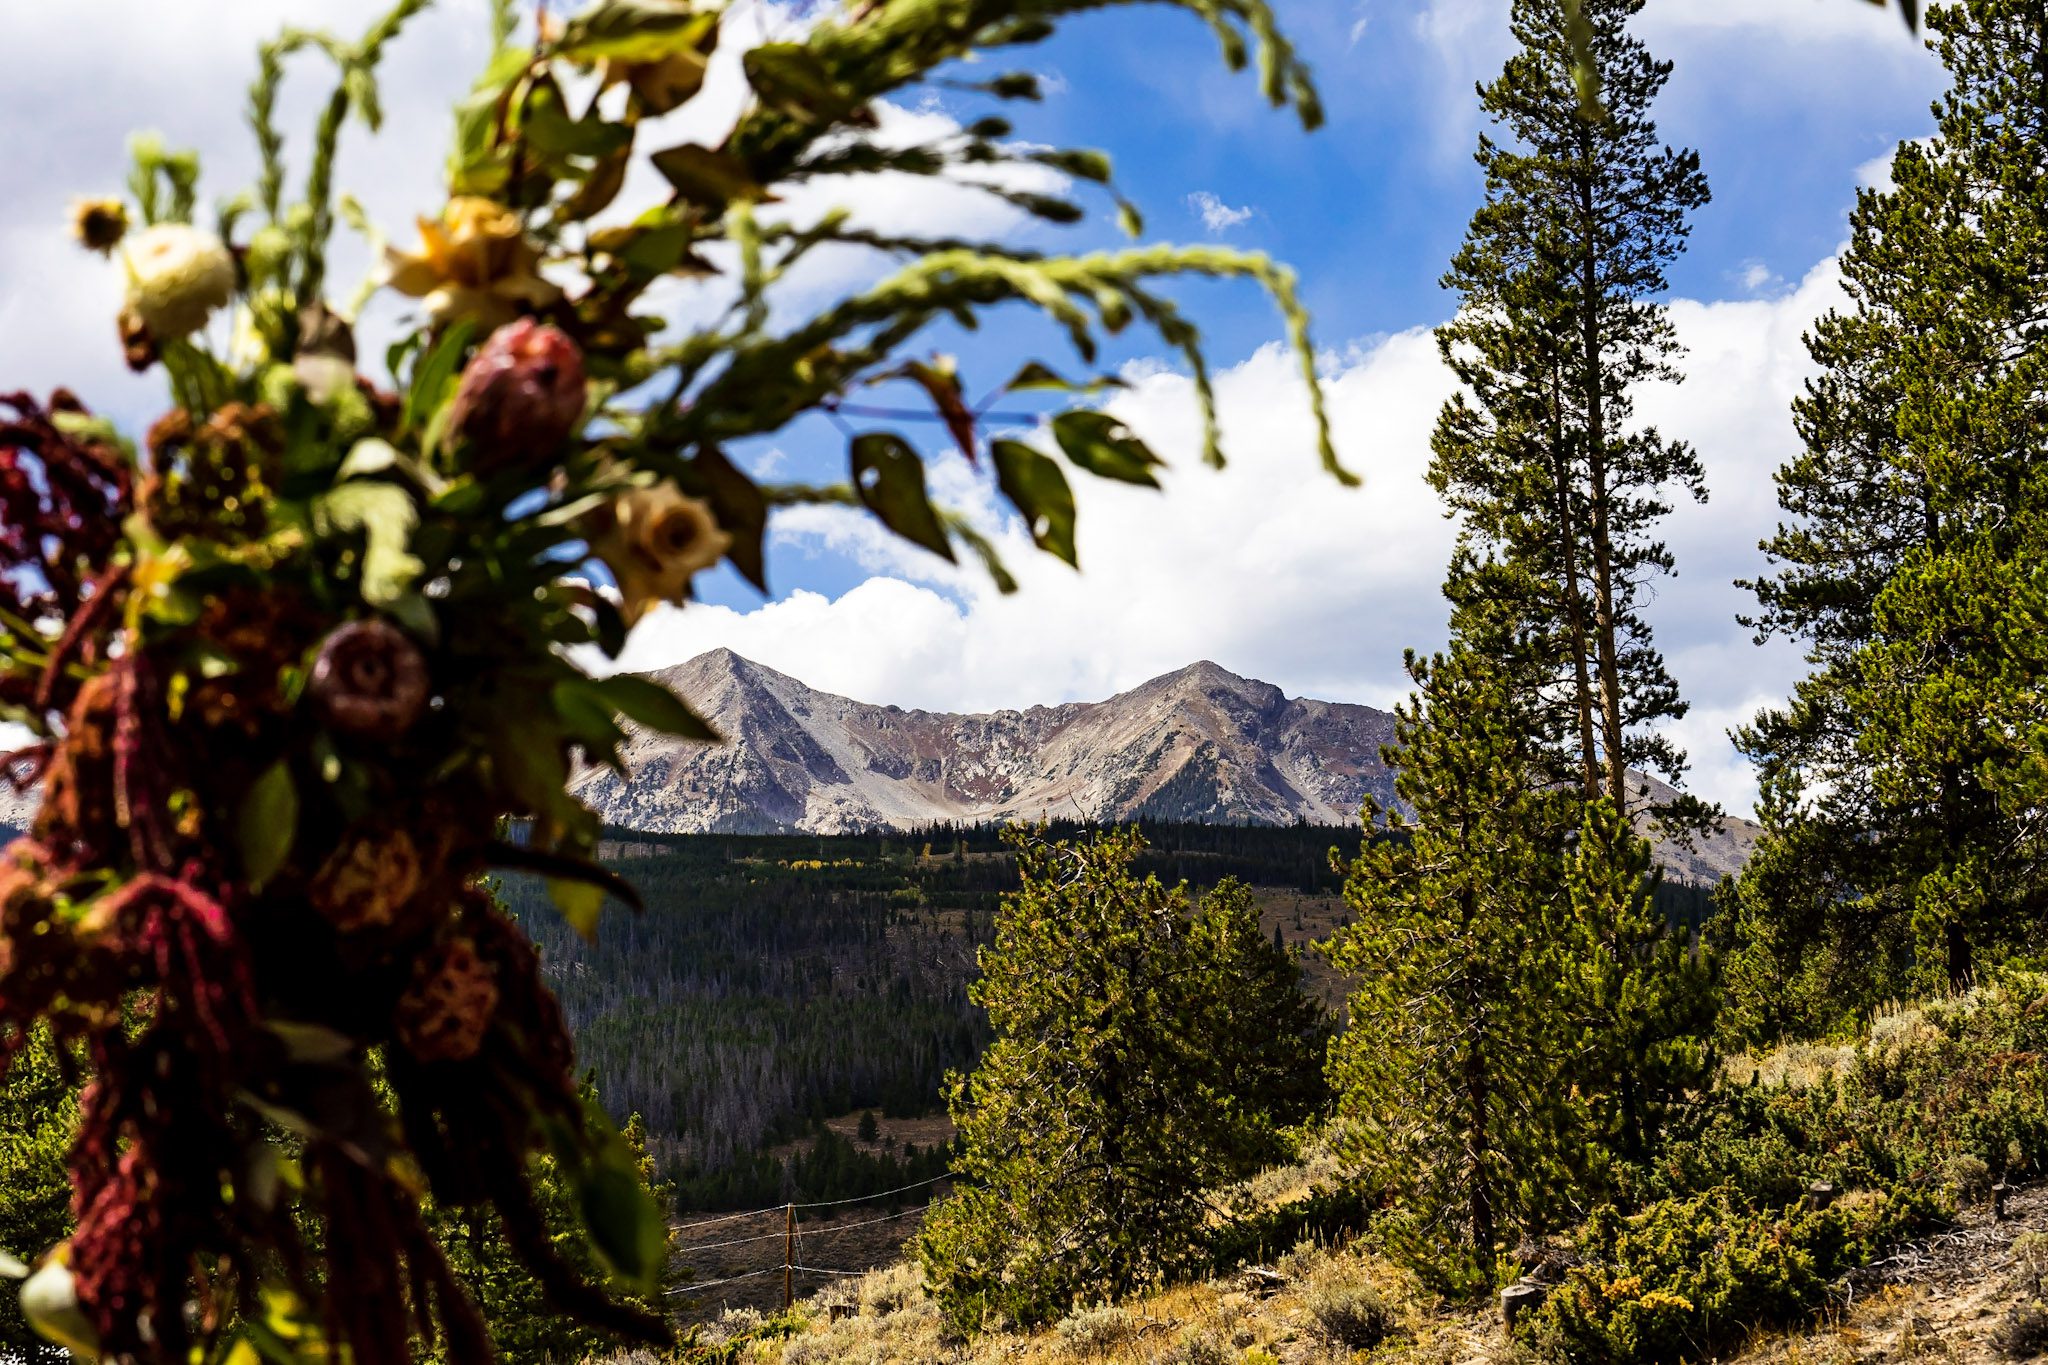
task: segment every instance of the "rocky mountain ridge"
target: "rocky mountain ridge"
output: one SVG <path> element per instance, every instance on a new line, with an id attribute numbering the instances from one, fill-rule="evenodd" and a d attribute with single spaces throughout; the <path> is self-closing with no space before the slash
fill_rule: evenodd
<path id="1" fill-rule="evenodd" d="M 1103 700 L 970 715 L 909 710 L 836 697 L 721 648 L 652 675 L 682 696 L 727 738 L 723 745 L 695 744 L 635 730 L 626 748 L 630 782 L 607 770 L 588 770 L 575 779 L 576 792 L 614 825 L 666 833 L 838 832 L 1050 817 L 1110 821 L 1144 818 L 1218 823 L 1343 825 L 1354 822 L 1367 795 L 1391 805 L 1394 775 L 1379 753 L 1393 738 L 1393 715 L 1364 705 L 1287 698 L 1280 689 L 1202 661 Z M 1710 881 L 1740 866 L 1754 840 L 1754 825 L 1734 820 L 1693 849 L 1659 848 L 1667 867 L 1690 881 Z"/>

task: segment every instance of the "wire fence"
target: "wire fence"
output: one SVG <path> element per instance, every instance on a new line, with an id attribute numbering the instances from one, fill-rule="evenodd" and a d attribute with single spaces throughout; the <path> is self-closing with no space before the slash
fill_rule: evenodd
<path id="1" fill-rule="evenodd" d="M 864 1270 L 809 1265 L 804 1254 L 803 1238 L 823 1239 L 924 1215 L 925 1205 L 851 1223 L 814 1224 L 808 1231 L 802 1228 L 801 1213 L 872 1203 L 958 1179 L 958 1173 L 950 1172 L 922 1181 L 878 1193 L 840 1199 L 774 1205 L 755 1210 L 699 1220 L 673 1227 L 672 1232 L 683 1234 L 777 1213 L 785 1215 L 785 1227 L 778 1232 L 680 1245 L 673 1250 L 677 1257 L 777 1241 L 783 1242 L 783 1255 L 779 1262 L 715 1279 L 677 1286 L 666 1291 L 669 1296 L 690 1296 L 706 1290 L 780 1274 L 784 1276 L 784 1308 L 790 1307 L 794 1277 L 800 1274 L 854 1278 L 871 1272 Z"/>

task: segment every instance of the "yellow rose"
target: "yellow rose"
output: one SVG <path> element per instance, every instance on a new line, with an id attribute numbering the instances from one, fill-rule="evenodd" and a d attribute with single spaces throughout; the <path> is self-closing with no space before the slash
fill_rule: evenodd
<path id="1" fill-rule="evenodd" d="M 732 545 L 731 537 L 720 528 L 710 505 L 684 493 L 671 481 L 651 488 L 634 490 L 618 498 L 609 509 L 603 531 L 591 539 L 591 552 L 609 568 L 617 584 L 627 625 L 635 624 L 656 602 L 683 602 L 694 574 L 714 566 Z"/>
<path id="2" fill-rule="evenodd" d="M 204 327 L 214 312 L 231 302 L 237 285 L 234 258 L 217 236 L 185 224 L 166 223 L 148 227 L 133 237 L 123 252 L 129 276 L 125 311 L 138 317 L 156 342 L 180 339 Z"/>
<path id="3" fill-rule="evenodd" d="M 519 216 L 493 200 L 465 195 L 451 200 L 438 220 L 419 219 L 422 247 L 416 254 L 388 248 L 383 282 L 400 292 L 420 299 L 436 324 L 469 318 L 492 330 L 533 309 L 548 307 L 560 299 L 562 291 L 539 274 L 540 253 L 527 239 Z"/>

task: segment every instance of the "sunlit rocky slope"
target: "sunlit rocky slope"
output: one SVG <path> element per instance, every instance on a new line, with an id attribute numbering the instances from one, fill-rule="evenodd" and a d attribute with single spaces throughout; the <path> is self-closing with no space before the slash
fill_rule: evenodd
<path id="1" fill-rule="evenodd" d="M 1142 817 L 1207 822 L 1347 824 L 1355 820 L 1366 795 L 1393 800 L 1393 772 L 1379 757 L 1394 732 L 1391 714 L 1362 705 L 1287 698 L 1280 689 L 1202 661 L 1103 701 L 973 715 L 913 711 L 833 696 L 722 649 L 657 674 L 725 734 L 728 743 L 709 747 L 636 732 L 627 750 L 632 780 L 602 770 L 582 774 L 576 790 L 613 824 L 661 832 L 834 832 L 940 823 L 1053 817 L 1120 820 Z M 1690 880 L 1711 880 L 1739 865 L 1753 842 L 1754 827 L 1734 821 L 1695 850 L 1663 849 L 1666 864 Z"/>

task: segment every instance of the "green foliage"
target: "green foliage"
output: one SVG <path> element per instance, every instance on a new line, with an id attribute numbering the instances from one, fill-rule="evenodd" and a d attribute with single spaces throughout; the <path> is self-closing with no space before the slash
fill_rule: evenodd
<path id="1" fill-rule="evenodd" d="M 1409 656 L 1417 694 L 1397 712 L 1398 792 L 1415 814 L 1414 826 L 1389 816 L 1386 837 L 1369 842 L 1351 868 L 1344 894 L 1356 918 L 1327 948 L 1332 964 L 1356 978 L 1348 1029 L 1333 1043 L 1328 1066 L 1352 1154 L 1396 1192 L 1388 1235 L 1405 1255 L 1451 1287 L 1472 1289 L 1490 1278 L 1499 1241 L 1555 1225 L 1574 1163 L 1573 1136 L 1583 1121 L 1570 1094 L 1562 1040 L 1573 1037 L 1571 923 L 1558 889 L 1571 803 L 1539 778 L 1526 700 L 1488 659 L 1457 650 L 1426 665 Z"/>
<path id="2" fill-rule="evenodd" d="M 77 1122 L 77 1087 L 68 1081 L 47 1031 L 39 1028 L 12 1060 L 0 1090 L 0 1250 L 30 1266 L 71 1230 L 70 1188 L 64 1160 Z M 51 1353 L 47 1342 L 27 1325 L 11 1285 L 0 1284 L 0 1350 L 28 1354 L 28 1359 L 42 1359 Z"/>
<path id="3" fill-rule="evenodd" d="M 1827 1304 L 1838 1277 L 1938 1225 L 1960 1175 L 1982 1182 L 1995 1175 L 2033 1179 L 2048 1164 L 2048 983 L 2036 976 L 2010 973 L 1965 997 L 1880 1015 L 1839 1076 L 1830 1070 L 1803 1084 L 1724 1083 L 1699 1094 L 1672 1116 L 1664 1141 L 1648 1159 L 1619 1172 L 1620 1204 L 1602 1209 L 1574 1238 L 1580 1263 L 1524 1332 L 1554 1358 L 1596 1365 L 1642 1365 L 1703 1359 L 1736 1345 L 1753 1329 L 1796 1325 Z M 1826 1208 L 1813 1208 L 1816 1188 L 1830 1193 Z"/>
<path id="4" fill-rule="evenodd" d="M 1712 1035 L 1719 1002 L 1712 961 L 1700 945 L 1688 943 L 1655 906 L 1649 848 L 1612 802 L 1603 797 L 1587 806 L 1567 873 L 1585 1043 L 1568 1071 L 1589 1103 L 1598 1141 L 1624 1160 L 1640 1160 L 1649 1150 L 1671 1108 L 1710 1078 L 1713 1060 L 1707 1041 Z"/>
<path id="5" fill-rule="evenodd" d="M 1762 1327 L 1796 1323 L 1824 1305 L 1832 1280 L 1933 1224 L 1936 1212 L 1928 1196 L 1903 1191 L 1847 1201 L 1816 1211 L 1759 1209 L 1729 1188 L 1661 1202 L 1625 1218 L 1610 1208 L 1599 1210 L 1574 1239 L 1583 1262 L 1517 1332 L 1553 1359 L 1584 1365 L 1670 1365 L 1710 1358 Z"/>
<path id="6" fill-rule="evenodd" d="M 1635 812 L 1644 802 L 1625 772 L 1656 769 L 1677 781 L 1685 762 L 1658 725 L 1686 712 L 1640 609 L 1656 577 L 1672 571 L 1671 555 L 1655 531 L 1675 490 L 1705 501 L 1702 469 L 1691 448 L 1635 421 L 1635 394 L 1646 384 L 1675 381 L 1678 348 L 1663 305 L 1667 268 L 1685 245 L 1689 215 L 1709 199 L 1697 154 L 1661 145 L 1649 111 L 1671 74 L 1627 30 L 1644 0 L 1586 0 L 1569 14 L 1550 0 L 1521 0 L 1511 14 L 1519 49 L 1480 97 L 1497 128 L 1478 144 L 1486 195 L 1443 282 L 1462 296 L 1459 316 L 1438 331 L 1439 348 L 1462 387 L 1439 415 L 1428 478 L 1461 520 L 1459 546 L 1446 586 L 1455 628 L 1470 645 L 1517 671 L 1536 707 L 1530 715 L 1553 777 Z M 1605 111 L 1587 118 L 1572 67 L 1581 50 L 1596 69 Z M 1663 814 L 1676 829 L 1696 827 L 1706 813 L 1684 802 Z"/>
<path id="7" fill-rule="evenodd" d="M 78 1087 L 67 1078 L 46 1035 L 39 1034 L 16 1058 L 0 1088 L 0 1248 L 30 1263 L 73 1230 L 69 1186 L 64 1163 L 77 1111 Z M 542 1289 L 506 1246 L 495 1217 L 484 1210 L 444 1210 L 428 1203 L 425 1220 L 447 1249 L 451 1265 L 484 1312 L 494 1343 L 509 1360 L 575 1360 L 617 1344 L 616 1337 L 562 1318 L 547 1302 Z M 537 1207 L 563 1253 L 588 1276 L 599 1269 L 581 1234 L 582 1214 L 576 1189 L 554 1157 L 542 1154 L 533 1161 L 532 1176 Z M 42 1359 L 51 1348 L 22 1321 L 16 1294 L 0 1294 L 0 1348 Z M 619 1134 L 639 1175 L 666 1201 L 646 1148 L 644 1127 L 636 1117 Z M 581 1096 L 593 1125 L 609 1128 L 593 1087 L 586 1083 Z M 320 1231 L 309 1223 L 305 1230 L 316 1255 Z"/>
<path id="8" fill-rule="evenodd" d="M 1755 584 L 1758 632 L 1805 641 L 1812 670 L 1785 706 L 1764 711 L 1737 738 L 1761 771 L 1765 836 L 1730 912 L 1736 1021 L 1750 1038 L 1833 1029 L 1885 999 L 1966 987 L 1978 966 L 2028 943 L 2047 890 L 2031 808 L 2041 793 L 2041 598 L 2037 578 L 2048 492 L 2037 463 L 2047 351 L 2037 321 L 2048 292 L 2048 200 L 2007 187 L 2039 185 L 2048 79 L 2038 60 L 2038 11 L 2014 0 L 1938 6 L 1928 17 L 1953 86 L 1938 105 L 1935 138 L 1901 145 L 1891 165 L 1892 188 L 1861 193 L 1842 270 L 1852 304 L 1818 323 L 1808 343 L 1820 370 L 1794 408 L 1804 451 L 1777 473 L 1786 523 L 1765 544 L 1775 572 Z"/>
<path id="9" fill-rule="evenodd" d="M 1347 1351 L 1367 1350 L 1377 1346 L 1389 1335 L 1394 1323 L 1393 1313 L 1384 1296 L 1371 1286 L 1358 1284 L 1309 1285 L 1303 1296 L 1313 1331 L 1324 1340 Z"/>
<path id="10" fill-rule="evenodd" d="M 685 1210 L 748 1209 L 782 1201 L 862 1196 L 943 1172 L 945 1159 L 927 1152 L 899 1162 L 837 1149 L 814 1136 L 814 1123 L 871 1107 L 889 1117 L 923 1114 L 943 1106 L 945 1073 L 972 1068 L 988 1039 L 986 1017 L 967 1000 L 976 947 L 990 940 L 1001 895 L 1017 885 L 1016 865 L 996 825 L 873 835 L 656 835 L 612 830 L 608 866 L 639 888 L 648 911 L 610 922 L 597 942 L 587 942 L 562 923 L 537 880 L 509 878 L 506 901 L 543 953 L 579 1051 L 615 1112 L 644 1115 L 663 1172 Z M 1261 886 L 1332 895 L 1342 882 L 1328 862 L 1332 844 L 1354 854 L 1359 830 L 1148 823 L 1136 870 L 1204 888 L 1230 876 Z M 768 1149 L 806 1143 L 787 1161 Z M 1063 824 L 1052 837 L 1079 837 L 1081 827 Z"/>
<path id="11" fill-rule="evenodd" d="M 1264 937 L 1253 900 L 1241 885 L 1225 882 L 1200 899 L 1132 872 L 1143 841 L 1125 830 L 1068 844 L 1021 831 L 1014 838 L 1023 887 L 1004 902 L 973 998 L 987 1010 L 996 1038 L 973 1075 L 956 1081 L 952 1108 L 961 1132 L 964 1187 L 931 1215 L 917 1249 L 933 1294 L 954 1326 L 972 1332 L 997 1321 L 1031 1324 L 1056 1319 L 1077 1301 L 1111 1298 L 1199 1263 L 1212 1210 L 1208 1192 L 1252 1172 L 1284 1151 L 1281 1127 L 1307 1117 L 1319 1103 L 1314 1060 L 1323 1042 L 1324 1012 L 1300 992 L 1297 965 Z"/>
<path id="12" fill-rule="evenodd" d="M 2048 1169 L 2048 1026 L 2043 1023 L 2048 992 L 2039 978 L 2015 974 L 1958 1001 L 1939 1002 L 1881 1016 L 1841 1076 L 1828 1073 L 1805 1085 L 1724 1084 L 1680 1111 L 1656 1156 L 1627 1173 L 1623 1186 L 1629 1198 L 1646 1203 L 1728 1184 L 1761 1203 L 1790 1204 L 1803 1196 L 1810 1182 L 1824 1181 L 1839 1189 L 1942 1188 L 1959 1162 L 1979 1163 L 1992 1174 L 2032 1180 Z"/>

